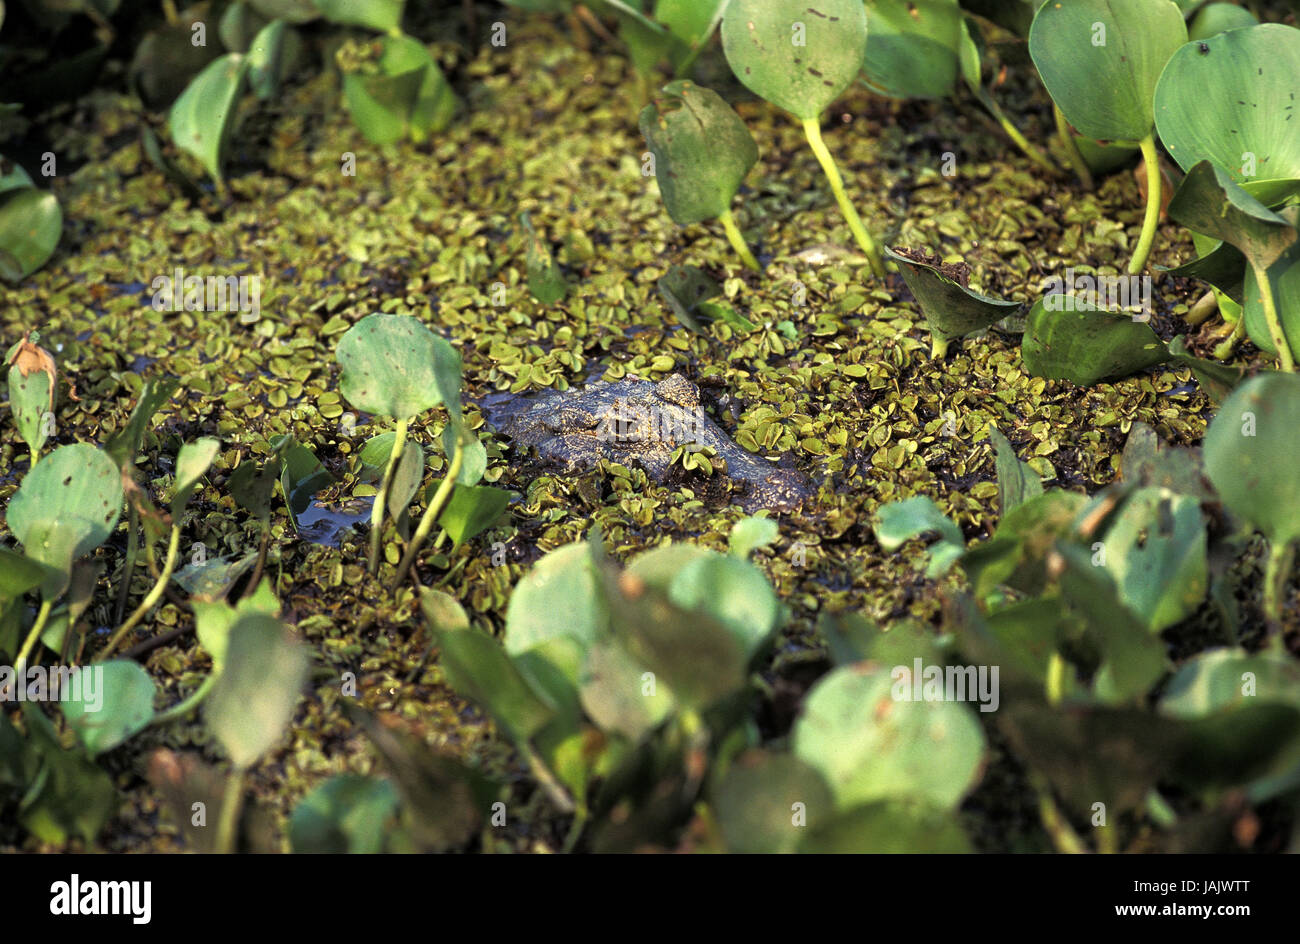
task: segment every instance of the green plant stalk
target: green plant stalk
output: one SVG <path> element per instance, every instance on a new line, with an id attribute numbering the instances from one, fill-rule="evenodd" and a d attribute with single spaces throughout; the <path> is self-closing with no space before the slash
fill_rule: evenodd
<path id="1" fill-rule="evenodd" d="M 747 267 L 755 271 L 761 271 L 759 264 L 748 247 L 730 209 L 718 217 L 723 226 L 728 240 Z"/>
<path id="2" fill-rule="evenodd" d="M 132 502 L 129 509 L 128 534 L 128 543 L 124 565 L 122 583 L 115 613 L 115 622 L 120 623 L 124 617 L 130 590 L 130 586 L 137 560 L 139 545 L 139 529 L 138 510 Z"/>
<path id="3" fill-rule="evenodd" d="M 1060 703 L 1063 695 L 1065 672 L 1065 663 L 1059 652 L 1053 651 L 1048 661 L 1046 684 L 1046 694 L 1049 705 L 1055 706 Z"/>
<path id="4" fill-rule="evenodd" d="M 35 621 L 19 652 L 15 661 L 15 666 L 24 666 L 48 620 L 54 601 L 50 599 L 43 599 Z"/>
<path id="5" fill-rule="evenodd" d="M 843 181 L 837 166 L 822 137 L 818 118 L 802 119 L 802 125 L 809 143 L 823 170 L 842 213 L 858 245 L 868 257 L 873 273 L 879 278 L 885 278 L 886 271 L 879 250 L 846 194 Z"/>
<path id="6" fill-rule="evenodd" d="M 105 661 L 115 650 L 127 633 L 136 626 L 162 597 L 173 572 L 177 561 L 180 533 L 179 522 L 173 524 L 167 554 L 163 568 L 150 592 L 128 619 L 113 634 L 104 650 L 96 657 L 95 661 Z"/>
<path id="7" fill-rule="evenodd" d="M 1212 354 L 1216 359 L 1225 360 L 1231 356 L 1238 343 L 1246 337 L 1244 318 L 1238 318 L 1235 323 L 1229 322 L 1230 330 L 1227 337 L 1213 349 Z"/>
<path id="8" fill-rule="evenodd" d="M 709 44 L 712 38 L 718 29 L 729 4 L 730 0 L 724 0 L 718 7 L 705 33 L 694 46 L 689 54 L 677 67 L 674 74 L 674 78 L 684 78 L 688 76 L 689 72 L 702 52 Z"/>
<path id="9" fill-rule="evenodd" d="M 1191 308 L 1184 317 L 1184 321 L 1190 326 L 1199 326 L 1209 319 L 1219 308 L 1217 297 L 1212 290 L 1205 293 Z"/>
<path id="10" fill-rule="evenodd" d="M 1162 190 L 1162 178 L 1154 134 L 1149 134 L 1139 142 L 1143 157 L 1147 175 L 1147 200 L 1143 225 L 1137 246 L 1128 266 L 1128 274 L 1133 275 L 1140 273 L 1145 267 L 1153 245 L 1161 208 Z"/>
<path id="11" fill-rule="evenodd" d="M 1052 174 L 1057 174 L 1060 170 L 1043 152 L 1028 141 L 1023 134 L 1009 119 L 990 93 L 984 90 L 982 94 L 976 96 L 1019 150 L 1034 163 Z"/>
<path id="12" fill-rule="evenodd" d="M 230 854 L 234 852 L 237 825 L 243 797 L 242 785 L 245 771 L 241 768 L 233 768 L 228 778 L 226 790 L 223 795 L 217 828 L 217 834 L 215 851 L 219 854 Z"/>
<path id="13" fill-rule="evenodd" d="M 464 449 L 458 436 L 455 450 L 447 473 L 423 515 L 400 563 L 392 584 L 394 588 L 400 586 L 442 511 L 450 498 L 463 463 Z"/>
<path id="14" fill-rule="evenodd" d="M 946 338 L 941 338 L 939 335 L 932 333 L 931 358 L 936 360 L 945 358 L 949 349 L 950 339 Z"/>
<path id="15" fill-rule="evenodd" d="M 387 496 L 396 466 L 403 452 L 408 430 L 408 419 L 400 419 L 397 423 L 393 450 L 386 465 L 382 479 L 372 507 L 370 548 L 368 564 L 369 571 L 373 573 L 377 572 Z"/>
<path id="16" fill-rule="evenodd" d="M 1085 189 L 1090 191 L 1094 189 L 1095 183 L 1090 170 L 1080 151 L 1075 143 L 1067 121 L 1058 106 L 1054 104 L 1053 109 L 1058 136 L 1069 163 Z"/>
<path id="17" fill-rule="evenodd" d="M 1031 772 L 1030 781 L 1038 795 L 1040 816 L 1044 827 L 1057 850 L 1064 854 L 1086 854 L 1088 849 L 1059 810 L 1052 796 L 1050 787 L 1042 776 Z"/>
<path id="18" fill-rule="evenodd" d="M 1277 351 L 1282 370 L 1286 372 L 1295 372 L 1294 359 L 1281 324 L 1270 280 L 1264 267 L 1252 261 L 1252 266 L 1260 291 L 1265 318 L 1271 338 Z M 1244 323 L 1245 319 L 1244 314 L 1240 321 Z"/>
<path id="19" fill-rule="evenodd" d="M 1266 613 L 1272 620 L 1280 622 L 1282 606 L 1285 598 L 1285 581 L 1291 570 L 1294 559 L 1294 545 L 1289 543 L 1280 545 L 1271 543 L 1265 573 L 1263 595 L 1263 605 Z"/>
<path id="20" fill-rule="evenodd" d="M 207 676 L 196 691 L 189 696 L 170 708 L 156 714 L 151 721 L 150 725 L 159 725 L 166 724 L 184 717 L 198 707 L 211 691 L 218 675 L 214 672 Z"/>

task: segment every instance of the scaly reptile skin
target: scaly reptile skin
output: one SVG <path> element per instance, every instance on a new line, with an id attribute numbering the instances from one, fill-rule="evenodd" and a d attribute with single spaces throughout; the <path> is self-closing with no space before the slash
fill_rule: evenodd
<path id="1" fill-rule="evenodd" d="M 623 465 L 638 464 L 656 481 L 662 482 L 668 474 L 674 449 L 690 443 L 710 447 L 726 464 L 726 476 L 748 486 L 739 503 L 749 512 L 764 508 L 774 511 L 795 511 L 812 492 L 808 481 L 799 472 L 780 468 L 736 445 L 704 411 L 698 388 L 681 374 L 674 374 L 657 383 L 631 378 L 615 382 L 596 381 L 579 390 L 549 391 L 504 406 L 486 408 L 492 425 L 521 445 L 534 447 L 541 458 L 569 467 L 593 467 L 602 457 Z"/>

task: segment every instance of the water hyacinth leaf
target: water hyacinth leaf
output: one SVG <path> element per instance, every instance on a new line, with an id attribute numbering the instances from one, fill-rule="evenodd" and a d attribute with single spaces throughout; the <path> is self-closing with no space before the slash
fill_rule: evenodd
<path id="1" fill-rule="evenodd" d="M 706 273 L 696 267 L 687 265 L 674 265 L 658 281 L 657 286 L 659 293 L 681 323 L 697 334 L 705 334 L 704 328 L 695 315 L 701 304 L 722 294 L 722 288 Z"/>
<path id="2" fill-rule="evenodd" d="M 1169 446 L 1162 442 L 1153 428 L 1141 422 L 1134 422 L 1122 453 L 1120 469 L 1123 482 L 1141 486 L 1152 486 L 1199 499 L 1208 504 L 1216 499 L 1204 477 L 1200 449 Z"/>
<path id="3" fill-rule="evenodd" d="M 1181 621 L 1196 611 L 1204 600 L 1208 586 L 1206 527 L 1198 498 L 1176 494 L 1164 488 L 1141 488 L 1131 495 L 1104 534 L 1105 567 L 1115 580 L 1120 600 L 1143 622 L 1149 632 L 1158 632 Z"/>
<path id="4" fill-rule="evenodd" d="M 439 661 L 448 683 L 455 691 L 478 704 L 492 716 L 496 723 L 518 742 L 526 741 L 551 721 L 555 714 L 554 708 L 538 695 L 495 639 L 471 629 L 440 630 L 436 634 L 440 653 Z"/>
<path id="5" fill-rule="evenodd" d="M 399 524 L 399 528 L 409 522 L 408 509 L 411 502 L 418 490 L 425 471 L 425 455 L 423 449 L 416 443 L 408 441 L 405 445 L 389 486 L 388 498 L 385 510 L 388 517 Z"/>
<path id="6" fill-rule="evenodd" d="M 248 75 L 249 61 L 247 55 L 231 53 L 219 58 L 204 68 L 186 88 L 172 105 L 169 114 L 169 125 L 173 139 L 178 147 L 194 155 L 219 185 L 223 182 L 222 169 L 225 147 L 234 129 L 236 106 Z"/>
<path id="7" fill-rule="evenodd" d="M 168 404 L 179 384 L 176 378 L 148 379 L 138 397 L 137 403 L 124 427 L 108 441 L 104 450 L 118 466 L 124 468 L 132 466 L 145 432 L 149 427 L 155 414 Z"/>
<path id="8" fill-rule="evenodd" d="M 705 613 L 727 627 L 740 645 L 745 658 L 751 659 L 775 630 L 779 614 L 779 603 L 773 590 L 761 571 L 746 560 L 710 552 L 686 564 L 673 578 L 667 589 L 668 600 L 684 610 Z"/>
<path id="9" fill-rule="evenodd" d="M 211 658 L 214 674 L 220 674 L 224 668 L 231 629 L 241 616 L 252 613 L 259 613 L 274 617 L 279 615 L 280 605 L 271 588 L 269 581 L 264 579 L 253 594 L 239 601 L 233 606 L 221 601 L 195 597 L 191 602 L 195 615 L 196 634 L 200 644 Z"/>
<path id="10" fill-rule="evenodd" d="M 28 762 L 36 771 L 31 788 L 18 809 L 18 822 L 41 842 L 64 844 L 69 835 L 79 836 L 87 845 L 93 843 L 117 808 L 118 796 L 112 778 L 81 752 L 65 748 L 52 721 L 42 712 L 36 703 L 28 701 L 22 704 L 22 714 L 28 738 Z"/>
<path id="11" fill-rule="evenodd" d="M 667 685 L 653 676 L 617 642 L 606 639 L 598 642 L 586 655 L 580 679 L 580 698 L 583 709 L 602 731 L 618 733 L 636 743 L 665 721 L 675 710 L 675 701 Z"/>
<path id="12" fill-rule="evenodd" d="M 1244 282 L 1248 265 L 1245 257 L 1239 249 L 1228 243 L 1212 240 L 1194 233 L 1194 240 L 1208 240 L 1215 247 L 1196 258 L 1179 266 L 1164 270 L 1172 276 L 1194 278 L 1206 282 L 1239 304 L 1244 300 Z"/>
<path id="13" fill-rule="evenodd" d="M 0 546 L 0 601 L 14 599 L 31 590 L 35 589 L 52 576 L 49 572 L 49 568 L 38 561 L 6 548 Z"/>
<path id="14" fill-rule="evenodd" d="M 1233 3 L 1214 2 L 1206 5 L 1197 12 L 1189 24 L 1189 40 L 1193 42 L 1206 39 L 1226 31 L 1257 25 L 1259 20 L 1248 10 Z"/>
<path id="15" fill-rule="evenodd" d="M 37 370 L 25 375 L 21 367 L 16 364 L 9 369 L 8 380 L 9 403 L 15 423 L 25 443 L 34 455 L 40 452 L 48 438 L 46 416 L 53 416 L 51 411 L 54 379 L 46 370 Z"/>
<path id="16" fill-rule="evenodd" d="M 1010 443 L 994 426 L 989 428 L 989 437 L 996 451 L 996 467 L 1000 513 L 1004 515 L 1025 502 L 1043 493 L 1041 478 L 1029 465 L 1020 461 Z"/>
<path id="17" fill-rule="evenodd" d="M 253 9 L 251 5 L 243 0 L 238 0 L 227 7 L 218 24 L 218 33 L 223 46 L 230 52 L 245 53 L 254 36 L 269 23 L 267 19 Z"/>
<path id="18" fill-rule="evenodd" d="M 457 485 L 466 486 L 474 486 L 481 480 L 486 470 L 488 458 L 486 448 L 478 438 L 471 435 L 460 445 L 463 455 L 461 468 L 456 480 Z M 457 447 L 458 433 L 457 424 L 449 423 L 444 429 L 441 437 L 444 455 L 451 457 Z"/>
<path id="19" fill-rule="evenodd" d="M 1171 0 L 1062 0 L 1041 5 L 1029 33 L 1029 51 L 1049 93 L 1072 126 L 1086 137 L 1100 141 L 1139 141 L 1151 134 L 1154 124 L 1153 94 L 1165 64 L 1187 40 L 1187 29 L 1181 12 Z"/>
<path id="20" fill-rule="evenodd" d="M 875 534 L 882 548 L 889 552 L 895 551 L 907 541 L 929 532 L 938 532 L 940 539 L 929 551 L 930 562 L 926 575 L 933 578 L 942 575 L 965 550 L 965 543 L 960 528 L 948 518 L 933 500 L 923 495 L 890 503 L 879 508 L 875 525 Z"/>
<path id="21" fill-rule="evenodd" d="M 438 523 L 445 530 L 455 546 L 459 546 L 496 523 L 506 509 L 512 497 L 510 492 L 490 486 L 467 486 L 457 485 L 446 507 L 439 516 Z"/>
<path id="22" fill-rule="evenodd" d="M 1165 687 L 1159 706 L 1160 713 L 1169 717 L 1189 720 L 1243 707 L 1263 701 L 1276 701 L 1300 707 L 1300 667 L 1295 660 L 1267 651 L 1249 653 L 1241 649 L 1215 649 L 1197 655 L 1180 667 Z"/>
<path id="23" fill-rule="evenodd" d="M 392 144 L 406 137 L 417 143 L 426 140 L 431 133 L 445 129 L 454 116 L 457 100 L 445 76 L 424 45 L 409 36 L 388 34 L 373 44 L 377 54 L 373 63 L 374 73 L 348 72 L 343 75 L 344 99 L 352 118 L 367 139 L 379 146 Z"/>
<path id="24" fill-rule="evenodd" d="M 248 75 L 250 86 L 259 99 L 267 100 L 276 94 L 287 63 L 293 59 L 292 50 L 297 43 L 297 35 L 281 20 L 276 20 L 266 26 L 252 39 L 247 51 Z"/>
<path id="25" fill-rule="evenodd" d="M 928 677 L 912 679 L 913 665 L 894 669 L 868 664 L 836 668 L 812 687 L 793 733 L 793 754 L 823 775 L 841 809 L 889 798 L 920 800 L 941 809 L 953 809 L 976 783 L 984 755 L 984 734 L 968 706 L 960 701 L 913 700 L 914 689 L 943 684 L 943 666 L 931 666 L 940 675 L 939 683 Z"/>
<path id="26" fill-rule="evenodd" d="M 1298 238 L 1294 224 L 1253 197 L 1233 180 L 1230 172 L 1207 161 L 1201 161 L 1191 168 L 1171 200 L 1167 210 L 1170 218 L 1197 232 L 1228 243 L 1237 248 L 1252 266 L 1268 269 Z"/>
<path id="27" fill-rule="evenodd" d="M 10 282 L 17 282 L 39 269 L 52 255 L 61 235 L 62 225 L 62 214 L 58 201 L 53 194 L 30 188 L 17 188 L 0 193 L 0 277 Z"/>
<path id="28" fill-rule="evenodd" d="M 724 15 L 721 32 L 725 56 L 737 78 L 755 94 L 801 119 L 814 119 L 848 88 L 861 69 L 867 44 L 867 18 L 862 0 L 731 0 Z"/>
<path id="29" fill-rule="evenodd" d="M 720 17 L 721 12 L 728 0 L 658 0 L 654 9 L 655 20 L 662 24 L 669 32 L 687 46 L 693 49 L 708 40 Z"/>
<path id="30" fill-rule="evenodd" d="M 311 0 L 325 18 L 337 24 L 365 27 L 380 32 L 388 32 L 396 29 L 400 26 L 405 0 Z"/>
<path id="31" fill-rule="evenodd" d="M 0 194 L 12 190 L 35 187 L 34 181 L 24 168 L 19 164 L 11 162 L 0 155 Z"/>
<path id="32" fill-rule="evenodd" d="M 1266 24 L 1219 33 L 1183 47 L 1171 58 L 1155 91 L 1156 120 L 1162 142 L 1179 166 L 1190 173 L 1197 164 L 1208 160 L 1238 184 L 1300 179 L 1300 136 L 1286 116 L 1295 112 L 1296 75 L 1300 73 L 1300 29 L 1279 24 Z"/>
<path id="33" fill-rule="evenodd" d="M 900 800 L 888 800 L 855 807 L 823 821 L 815 828 L 809 830 L 797 850 L 806 854 L 967 854 L 975 851 L 955 815 L 926 804 Z"/>
<path id="34" fill-rule="evenodd" d="M 230 629 L 225 666 L 204 706 L 207 723 L 233 764 L 240 769 L 246 769 L 279 740 L 294 711 L 307 675 L 310 658 L 304 647 L 292 638 L 282 623 L 274 617 L 263 613 L 249 613 L 239 618 Z"/>
<path id="35" fill-rule="evenodd" d="M 245 460 L 232 471 L 227 483 L 231 495 L 239 506 L 264 523 L 269 521 L 275 484 L 280 479 L 272 463 L 251 458 Z"/>
<path id="36" fill-rule="evenodd" d="M 1130 315 L 1108 312 L 1074 296 L 1055 294 L 1039 299 L 1029 312 L 1021 349 L 1025 370 L 1033 376 L 1054 380 L 1066 380 L 1083 387 L 1105 380 L 1117 379 L 1163 363 L 1169 359 L 1169 351 L 1147 323 L 1134 320 Z"/>
<path id="37" fill-rule="evenodd" d="M 584 649 L 589 648 L 609 625 L 609 612 L 586 543 L 579 542 L 556 549 L 545 556 L 519 581 L 509 601 L 504 640 L 506 650 L 513 658 L 555 638 L 571 637 Z"/>
<path id="38" fill-rule="evenodd" d="M 655 175 L 665 206 L 674 222 L 684 225 L 717 218 L 727 213 L 742 182 L 758 158 L 757 146 L 744 123 L 736 113 L 716 92 L 686 80 L 668 84 L 640 114 L 639 127 L 655 160 Z"/>
<path id="39" fill-rule="evenodd" d="M 123 489 L 120 471 L 105 453 L 91 445 L 81 443 L 58 447 L 28 472 L 7 507 L 7 525 L 26 547 L 53 522 L 66 529 L 72 558 L 81 557 L 105 541 L 117 523 L 123 501 Z"/>
<path id="40" fill-rule="evenodd" d="M 291 848 L 295 854 L 377 854 L 385 851 L 385 840 L 396 817 L 399 797 L 396 790 L 389 780 L 349 773 L 335 775 L 303 797 L 290 816 L 288 827 Z"/>
<path id="41" fill-rule="evenodd" d="M 241 557 L 235 558 L 222 556 L 211 557 L 200 563 L 191 562 L 174 573 L 172 579 L 191 596 L 200 600 L 217 600 L 225 597 L 235 582 L 253 567 L 258 557 L 258 552 L 254 550 Z"/>
<path id="42" fill-rule="evenodd" d="M 1206 472 L 1225 506 L 1265 534 L 1273 546 L 1285 546 L 1300 537 L 1300 481 L 1292 467 L 1300 429 L 1300 377 L 1269 372 L 1248 380 L 1226 399 L 1206 432 L 1203 449 Z"/>
<path id="43" fill-rule="evenodd" d="M 728 553 L 744 561 L 757 549 L 769 546 L 775 542 L 779 535 L 779 526 L 774 519 L 750 516 L 740 520 L 733 526 L 728 538 Z"/>
<path id="44" fill-rule="evenodd" d="M 335 481 L 312 450 L 299 442 L 291 436 L 286 436 L 273 442 L 273 454 L 279 456 L 281 487 L 291 514 L 291 520 L 297 527 L 297 517 L 307 510 L 315 494 Z"/>
<path id="45" fill-rule="evenodd" d="M 807 831 L 830 819 L 834 812 L 834 801 L 829 788 L 817 771 L 793 755 L 750 750 L 734 761 L 714 793 L 712 805 L 729 852 L 743 854 L 773 854 L 794 852 Z M 804 812 L 804 822 L 796 825 L 794 811 Z"/>
<path id="46" fill-rule="evenodd" d="M 520 213 L 520 220 L 525 230 L 526 254 L 525 264 L 529 291 L 537 301 L 544 305 L 551 305 L 563 299 L 568 291 L 568 285 L 548 246 L 535 229 L 527 213 Z"/>
<path id="47" fill-rule="evenodd" d="M 136 661 L 119 659 L 99 664 L 72 669 L 72 673 L 82 673 L 83 679 L 71 683 L 72 698 L 66 690 L 60 699 L 60 708 L 66 721 L 88 753 L 94 756 L 114 748 L 148 726 L 153 717 L 154 683 L 148 673 Z M 84 683 L 92 672 L 97 680 L 88 688 Z"/>
<path id="48" fill-rule="evenodd" d="M 986 328 L 1014 313 L 1023 306 L 1018 302 L 990 297 L 973 291 L 966 286 L 968 271 L 965 266 L 944 265 L 939 258 L 920 251 L 904 250 L 900 252 L 886 247 L 884 256 L 897 264 L 905 282 L 921 307 L 933 337 L 932 356 L 943 357 L 950 341 Z"/>
<path id="49" fill-rule="evenodd" d="M 173 516 L 180 515 L 220 450 L 220 442 L 214 438 L 205 437 L 183 445 L 176 460 L 175 493 L 170 506 Z"/>
<path id="50" fill-rule="evenodd" d="M 342 368 L 340 391 L 351 405 L 366 412 L 401 419 L 409 419 L 445 402 L 445 395 L 436 365 L 446 360 L 449 345 L 413 316 L 378 313 L 367 316 L 349 329 L 339 341 L 335 356 Z"/>
<path id="51" fill-rule="evenodd" d="M 954 0 L 870 0 L 866 3 L 867 23 L 867 41 L 863 69 L 868 85 L 874 90 L 889 97 L 935 99 L 951 96 L 960 76 L 959 51 L 963 38 L 964 13 Z"/>

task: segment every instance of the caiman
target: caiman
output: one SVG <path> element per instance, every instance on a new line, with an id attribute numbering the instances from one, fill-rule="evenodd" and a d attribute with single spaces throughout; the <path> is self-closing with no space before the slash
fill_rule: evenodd
<path id="1" fill-rule="evenodd" d="M 549 391 L 497 405 L 484 404 L 490 424 L 518 444 L 535 448 L 540 458 L 570 468 L 592 468 L 603 458 L 624 465 L 638 465 L 657 482 L 665 481 L 672 466 L 673 454 L 680 447 L 693 444 L 711 449 L 713 455 L 725 464 L 725 476 L 744 485 L 738 503 L 749 513 L 765 508 L 775 512 L 794 512 L 812 492 L 808 479 L 796 470 L 782 468 L 740 447 L 705 413 L 697 385 L 676 372 L 660 382 L 651 382 L 632 377 L 615 382 L 595 381 L 580 390 Z"/>

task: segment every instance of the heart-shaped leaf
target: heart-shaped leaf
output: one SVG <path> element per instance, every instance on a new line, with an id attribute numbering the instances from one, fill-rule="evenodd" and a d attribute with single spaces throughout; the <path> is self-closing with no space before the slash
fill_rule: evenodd
<path id="1" fill-rule="evenodd" d="M 147 672 L 133 660 L 114 660 L 71 669 L 75 679 L 60 700 L 60 708 L 69 726 L 92 756 L 110 750 L 145 728 L 153 718 L 154 683 Z"/>
<path id="2" fill-rule="evenodd" d="M 1064 379 L 1084 387 L 1104 380 L 1120 378 L 1167 361 L 1170 354 L 1149 325 L 1127 315 L 1108 312 L 1072 295 L 1054 294 L 1040 298 L 1029 313 L 1022 341 L 1022 356 L 1025 368 L 1031 375 L 1051 379 Z"/>
<path id="3" fill-rule="evenodd" d="M 1187 31 L 1182 14 L 1171 0 L 1052 0 L 1041 5 L 1029 33 L 1029 51 L 1050 94 L 1071 125 L 1086 137 L 1101 141 L 1139 141 L 1151 134 L 1154 126 L 1153 95 L 1162 70 L 1177 50 L 1187 42 Z"/>
<path id="4" fill-rule="evenodd" d="M 802 119 L 814 119 L 845 91 L 860 71 L 867 44 L 867 19 L 862 0 L 731 0 L 723 19 L 721 32 L 725 56 L 736 78 L 757 95 Z"/>
<path id="5" fill-rule="evenodd" d="M 758 158 L 757 146 L 744 123 L 730 106 L 715 92 L 686 80 L 668 84 L 640 114 L 640 129 L 655 159 L 655 175 L 666 209 L 676 223 L 684 225 L 720 217 L 727 212 L 743 180 Z"/>
<path id="6" fill-rule="evenodd" d="M 342 368 L 340 390 L 349 403 L 361 411 L 407 420 L 441 403 L 459 404 L 459 356 L 447 341 L 434 334 L 421 322 L 413 316 L 377 313 L 368 316 L 349 329 L 339 341 L 335 356 Z M 450 387 L 453 374 L 456 386 Z"/>
<path id="7" fill-rule="evenodd" d="M 248 74 L 249 64 L 247 56 L 237 53 L 229 53 L 212 62 L 190 83 L 173 104 L 169 113 L 169 124 L 173 138 L 178 147 L 194 155 L 217 183 L 221 185 L 225 147 L 234 129 L 236 108 Z"/>
<path id="8" fill-rule="evenodd" d="M 1300 478 L 1294 474 L 1293 459 L 1300 435 L 1300 375 L 1266 373 L 1247 381 L 1225 400 L 1206 433 L 1203 448 L 1206 473 L 1226 507 L 1264 533 L 1274 546 L 1284 546 L 1300 537 Z"/>
<path id="9" fill-rule="evenodd" d="M 1256 25 L 1258 21 L 1250 11 L 1233 3 L 1216 2 L 1207 4 L 1198 11 L 1189 23 L 1189 40 L 1193 42 L 1210 38 L 1220 33 L 1228 31 Z"/>
<path id="10" fill-rule="evenodd" d="M 870 663 L 834 669 L 811 689 L 793 733 L 793 753 L 823 775 L 841 809 L 889 798 L 922 800 L 942 809 L 953 809 L 978 778 L 984 755 L 984 734 L 969 708 L 959 701 L 927 700 L 933 695 L 946 696 L 943 666 L 927 666 L 921 678 L 913 679 L 914 666 L 880 667 Z M 973 700 L 980 695 L 971 691 L 964 696 Z M 914 700 L 914 691 L 921 691 L 923 700 Z"/>
<path id="11" fill-rule="evenodd" d="M 439 516 L 438 523 L 445 530 L 455 546 L 459 546 L 497 522 L 512 498 L 511 492 L 488 486 L 469 486 L 457 485 L 446 507 Z"/>
<path id="12" fill-rule="evenodd" d="M 1296 77 L 1300 72 L 1300 30 L 1279 24 L 1267 24 L 1220 33 L 1180 48 L 1170 60 L 1155 91 L 1156 122 L 1163 144 L 1180 166 L 1189 172 L 1202 161 L 1209 161 L 1228 173 L 1234 183 L 1300 179 L 1300 135 L 1287 117 L 1296 113 Z"/>
<path id="13" fill-rule="evenodd" d="M 8 527 L 32 553 L 31 543 L 54 522 L 66 530 L 68 545 L 73 558 L 81 557 L 107 540 L 117 522 L 123 501 L 123 489 L 120 471 L 106 453 L 88 444 L 74 444 L 58 447 L 27 473 L 18 491 L 8 503 L 7 520 Z"/>
<path id="14" fill-rule="evenodd" d="M 32 188 L 17 188 L 0 193 L 0 278 L 16 283 L 38 269 L 49 259 L 58 243 L 62 228 L 62 213 L 55 195 Z"/>

